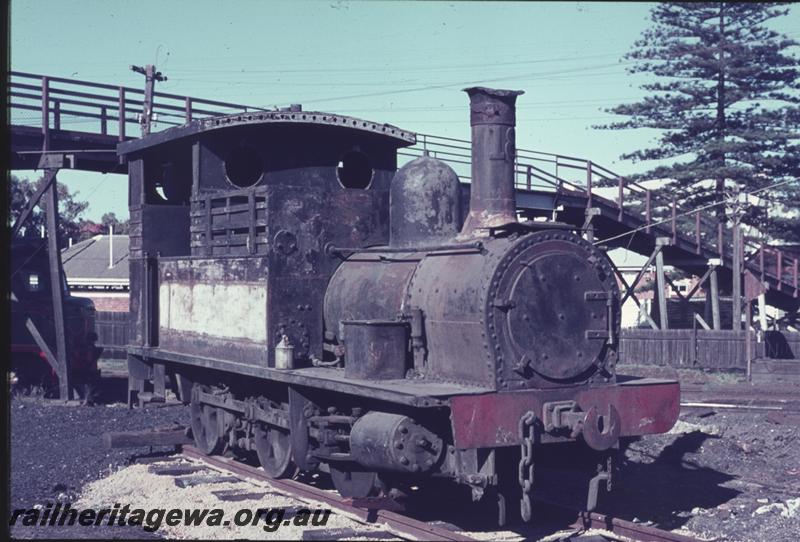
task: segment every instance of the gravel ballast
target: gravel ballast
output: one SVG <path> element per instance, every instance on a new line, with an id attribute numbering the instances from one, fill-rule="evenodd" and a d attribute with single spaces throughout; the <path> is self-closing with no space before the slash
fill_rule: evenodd
<path id="1" fill-rule="evenodd" d="M 121 403 L 91 406 L 66 405 L 60 402 L 38 398 L 16 397 L 10 403 L 11 414 L 10 509 L 28 509 L 56 502 L 75 502 L 83 487 L 90 482 L 101 479 L 129 463 L 133 457 L 167 449 L 150 447 L 105 450 L 102 441 L 102 434 L 109 431 L 134 431 L 189 423 L 188 410 L 185 406 L 151 407 L 130 410 Z M 55 527 L 42 527 L 31 533 L 31 528 L 15 527 L 12 531 L 13 536 L 45 538 L 78 537 L 102 538 L 111 536 L 102 529 L 86 528 L 71 528 L 66 534 Z M 125 534 L 116 533 L 115 537 L 135 535 L 124 530 Z M 138 538 L 154 538 L 151 534 L 145 533 Z"/>

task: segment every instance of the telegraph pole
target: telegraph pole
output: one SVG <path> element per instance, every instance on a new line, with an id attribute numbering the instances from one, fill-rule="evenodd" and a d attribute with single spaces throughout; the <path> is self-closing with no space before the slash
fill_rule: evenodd
<path id="1" fill-rule="evenodd" d="M 158 81 L 162 82 L 167 81 L 167 77 L 163 75 L 160 71 L 157 71 L 154 65 L 149 64 L 143 67 L 133 65 L 129 66 L 132 71 L 145 75 L 145 91 L 143 103 L 143 112 L 140 118 L 141 134 L 146 135 L 150 133 L 153 111 L 153 102 L 155 82 Z"/>

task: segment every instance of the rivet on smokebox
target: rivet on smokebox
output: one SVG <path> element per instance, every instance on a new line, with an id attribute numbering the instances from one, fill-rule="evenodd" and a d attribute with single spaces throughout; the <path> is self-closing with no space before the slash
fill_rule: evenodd
<path id="1" fill-rule="evenodd" d="M 283 335 L 281 340 L 275 348 L 275 369 L 293 369 L 293 353 L 294 347 L 290 344 L 288 336 Z"/>

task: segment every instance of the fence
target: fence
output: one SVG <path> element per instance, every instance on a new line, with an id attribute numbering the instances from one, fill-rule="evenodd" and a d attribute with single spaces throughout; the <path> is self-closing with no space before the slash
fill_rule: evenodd
<path id="1" fill-rule="evenodd" d="M 627 364 L 648 365 L 661 365 L 679 368 L 699 367 L 711 369 L 745 369 L 747 362 L 746 333 L 729 330 L 673 330 L 663 331 L 644 329 L 625 329 L 622 333 L 620 351 L 620 361 Z M 800 333 L 769 331 L 762 336 L 754 332 L 750 332 L 752 358 L 795 359 L 800 357 Z"/>
<path id="2" fill-rule="evenodd" d="M 102 357 L 107 358 L 125 358 L 126 354 L 125 347 L 128 343 L 128 337 L 129 329 L 128 322 L 129 312 L 119 312 L 97 311 L 96 316 L 95 325 L 98 336 L 97 345 L 103 349 Z"/>

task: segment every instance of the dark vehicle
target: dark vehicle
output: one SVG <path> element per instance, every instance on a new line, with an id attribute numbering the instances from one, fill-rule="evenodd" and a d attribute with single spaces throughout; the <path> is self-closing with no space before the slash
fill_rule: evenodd
<path id="1" fill-rule="evenodd" d="M 12 333 L 11 337 L 12 369 L 21 386 L 37 385 L 49 390 L 57 389 L 58 377 L 26 326 L 28 318 L 34 323 L 51 351 L 55 352 L 55 331 L 47 243 L 45 239 L 19 239 L 11 245 L 11 284 L 12 288 L 11 305 L 12 312 L 11 325 Z M 71 379 L 78 390 L 84 384 L 93 384 L 99 376 L 97 361 L 101 351 L 94 345 L 97 338 L 95 330 L 95 307 L 91 299 L 70 296 L 65 280 L 62 284 L 63 294 L 67 353 Z"/>
<path id="2" fill-rule="evenodd" d="M 342 496 L 366 497 L 440 478 L 469 486 L 476 501 L 487 492 L 498 499 L 502 523 L 507 495 L 521 496 L 523 518 L 529 519 L 535 449 L 575 441 L 594 451 L 603 468 L 590 474 L 588 506 L 593 508 L 599 484 L 610 479 L 609 457 L 624 439 L 668 431 L 678 417 L 680 391 L 676 381 L 620 377 L 615 369 L 619 339 L 619 291 L 608 256 L 561 223 L 516 220 L 514 180 L 516 92 L 468 88 L 471 103 L 472 184 L 463 186 L 449 165 L 430 157 L 419 158 L 397 169 L 397 149 L 414 144 L 417 136 L 392 126 L 326 113 L 293 110 L 253 113 L 199 120 L 118 145 L 129 166 L 130 210 L 131 343 L 128 348 L 130 401 L 162 400 L 167 376 L 191 408 L 194 443 L 208 455 L 228 449 L 253 450 L 270 477 L 292 476 L 297 470 L 327 470 Z"/>

